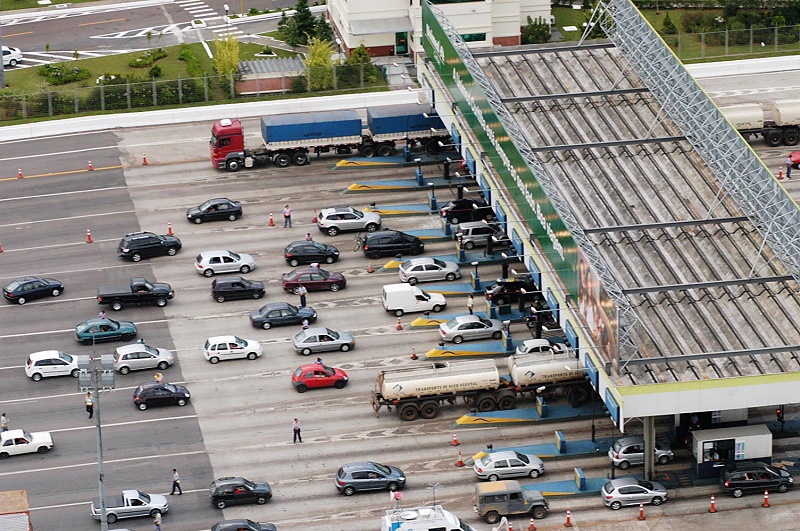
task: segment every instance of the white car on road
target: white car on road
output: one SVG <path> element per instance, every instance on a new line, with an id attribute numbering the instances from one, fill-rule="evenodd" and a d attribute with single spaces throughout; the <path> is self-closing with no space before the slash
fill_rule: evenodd
<path id="1" fill-rule="evenodd" d="M 244 339 L 232 335 L 226 336 L 209 337 L 204 347 L 204 357 L 213 364 L 231 359 L 246 358 L 252 360 L 262 356 L 263 352 L 262 346 L 258 341 Z"/>
<path id="2" fill-rule="evenodd" d="M 3 66 L 8 66 L 13 67 L 17 65 L 22 59 L 23 55 L 20 49 L 6 46 L 2 46 L 3 62 Z"/>
<path id="3" fill-rule="evenodd" d="M 30 433 L 21 429 L 15 429 L 0 433 L 0 459 L 4 459 L 14 455 L 19 455 L 29 453 L 38 453 L 43 454 L 48 452 L 53 446 L 53 441 L 49 432 L 38 432 Z"/>

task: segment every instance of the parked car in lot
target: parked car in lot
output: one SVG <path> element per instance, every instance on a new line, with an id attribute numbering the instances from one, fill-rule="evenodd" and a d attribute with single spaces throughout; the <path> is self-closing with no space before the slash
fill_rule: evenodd
<path id="1" fill-rule="evenodd" d="M 227 336 L 219 336 L 207 338 L 204 348 L 204 357 L 213 364 L 226 360 L 246 358 L 252 360 L 262 356 L 263 352 L 263 348 L 259 341 L 243 339 L 232 335 Z"/>
<path id="2" fill-rule="evenodd" d="M 275 525 L 271 523 L 261 523 L 246 519 L 234 519 L 221 521 L 212 526 L 211 531 L 278 531 Z"/>
<path id="3" fill-rule="evenodd" d="M 337 248 L 333 246 L 313 241 L 297 241 L 289 243 L 285 248 L 284 253 L 286 262 L 292 267 L 296 267 L 301 264 L 306 264 L 323 262 L 329 264 L 336 262 L 339 258 L 339 252 Z"/>
<path id="4" fill-rule="evenodd" d="M 613 464 L 623 470 L 627 469 L 632 465 L 639 465 L 644 463 L 644 438 L 641 436 L 633 436 L 617 439 L 607 453 Z M 671 449 L 666 445 L 657 441 L 655 444 L 655 461 L 662 465 L 666 464 L 674 458 L 674 454 Z"/>
<path id="5" fill-rule="evenodd" d="M 477 201 L 472 199 L 462 198 L 446 203 L 441 209 L 441 215 L 448 223 L 455 224 L 485 220 L 494 220 L 496 216 L 491 206 L 487 205 L 483 200 Z"/>
<path id="6" fill-rule="evenodd" d="M 323 327 L 313 327 L 301 331 L 293 337 L 293 344 L 295 351 L 303 355 L 307 356 L 313 353 L 338 350 L 346 352 L 352 349 L 355 344 L 354 336 L 349 332 L 339 332 Z"/>
<path id="7" fill-rule="evenodd" d="M 190 393 L 186 387 L 169 383 L 161 382 L 148 382 L 138 386 L 133 395 L 133 403 L 141 410 L 145 410 L 149 407 L 168 406 L 172 405 L 185 406 L 190 400 Z"/>
<path id="8" fill-rule="evenodd" d="M 282 275 L 282 281 L 283 289 L 288 292 L 296 293 L 300 286 L 305 286 L 308 291 L 318 291 L 327 290 L 335 292 L 346 287 L 346 279 L 342 274 L 328 271 L 317 267 L 302 267 Z"/>
<path id="9" fill-rule="evenodd" d="M 334 387 L 340 389 L 344 388 L 348 382 L 348 376 L 342 369 L 326 366 L 320 363 L 301 365 L 292 375 L 292 384 L 298 393 L 303 393 L 310 389 L 330 387 Z"/>
<path id="10" fill-rule="evenodd" d="M 92 318 L 76 325 L 75 332 L 76 339 L 84 345 L 91 345 L 96 342 L 116 340 L 129 341 L 138 334 L 134 323 L 127 321 L 118 321 L 107 318 Z"/>
<path id="11" fill-rule="evenodd" d="M 32 276 L 25 276 L 14 280 L 3 288 L 3 296 L 8 301 L 22 305 L 31 300 L 48 296 L 58 297 L 64 290 L 64 285 L 59 281 L 52 278 L 43 278 Z"/>
<path id="12" fill-rule="evenodd" d="M 347 463 L 339 469 L 334 479 L 335 487 L 346 496 L 350 496 L 357 492 L 373 490 L 383 490 L 396 491 L 402 489 L 406 483 L 406 476 L 399 468 L 370 461 Z"/>
<path id="13" fill-rule="evenodd" d="M 19 48 L 4 46 L 2 46 L 3 66 L 15 67 L 23 58 L 23 54 Z"/>
<path id="14" fill-rule="evenodd" d="M 464 341 L 489 338 L 497 340 L 502 338 L 503 325 L 501 321 L 496 319 L 488 319 L 474 314 L 472 315 L 462 315 L 440 324 L 439 329 L 440 338 L 444 341 L 460 344 Z"/>
<path id="15" fill-rule="evenodd" d="M 412 285 L 422 282 L 444 280 L 451 281 L 461 277 L 461 271 L 459 266 L 455 262 L 439 260 L 440 259 L 425 257 L 418 257 L 404 262 L 399 265 L 399 277 L 402 282 L 406 282 Z"/>
<path id="16" fill-rule="evenodd" d="M 197 224 L 208 221 L 214 221 L 225 220 L 234 221 L 243 215 L 243 210 L 240 202 L 231 200 L 227 198 L 216 198 L 208 200 L 196 207 L 192 207 L 187 210 L 186 215 L 188 220 Z"/>
<path id="17" fill-rule="evenodd" d="M 726 466 L 721 478 L 721 486 L 725 492 L 737 498 L 746 493 L 752 492 L 777 491 L 783 493 L 794 487 L 793 478 L 790 473 L 781 468 L 760 462 L 752 462 Z"/>
<path id="18" fill-rule="evenodd" d="M 211 502 L 219 509 L 223 509 L 229 505 L 254 503 L 262 505 L 272 498 L 272 491 L 270 485 L 266 482 L 254 482 L 242 477 L 236 477 L 230 476 L 217 479 L 211 483 L 209 491 Z"/>
<path id="19" fill-rule="evenodd" d="M 25 372 L 28 377 L 37 382 L 46 377 L 63 376 L 71 376 L 77 378 L 80 372 L 77 364 L 77 360 L 76 356 L 55 350 L 49 350 L 32 353 L 27 358 L 25 366 Z"/>
<path id="20" fill-rule="evenodd" d="M 143 258 L 166 255 L 173 256 L 182 248 L 182 243 L 177 237 L 166 235 L 159 235 L 149 232 L 133 232 L 125 235 L 118 244 L 117 251 L 118 256 L 124 258 L 130 258 L 133 262 L 138 262 Z"/>
<path id="21" fill-rule="evenodd" d="M 539 457 L 529 454 L 524 454 L 514 451 L 500 451 L 488 453 L 474 462 L 474 471 L 479 479 L 485 479 L 491 481 L 519 477 L 525 477 L 536 478 L 544 473 L 544 463 Z"/>
<path id="22" fill-rule="evenodd" d="M 139 370 L 157 368 L 164 371 L 174 363 L 174 354 L 169 350 L 160 348 L 156 348 L 145 344 L 137 343 L 135 344 L 121 346 L 116 349 L 114 359 L 114 369 L 123 374 L 127 374 L 132 370 Z"/>
<path id="23" fill-rule="evenodd" d="M 336 236 L 338 233 L 348 231 L 360 231 L 373 232 L 380 228 L 381 224 L 381 218 L 376 212 L 362 212 L 354 208 L 347 206 L 337 206 L 339 207 L 324 208 L 320 210 L 317 223 L 318 227 L 321 232 L 326 233 L 330 236 Z"/>
<path id="24" fill-rule="evenodd" d="M 54 445 L 50 432 L 35 432 L 31 433 L 21 429 L 14 429 L 0 433 L 0 459 L 4 459 L 12 456 L 30 453 L 36 453 L 43 454 L 48 452 Z"/>
<path id="25" fill-rule="evenodd" d="M 491 525 L 500 521 L 501 517 L 522 514 L 529 515 L 536 519 L 541 519 L 546 517 L 549 508 L 549 504 L 540 491 L 524 490 L 517 480 L 505 480 L 486 483 L 476 483 L 475 488 L 475 494 L 474 501 L 476 513 Z"/>
<path id="26" fill-rule="evenodd" d="M 242 253 L 237 253 L 227 250 L 214 250 L 201 252 L 196 258 L 195 268 L 198 273 L 211 278 L 214 274 L 237 272 L 245 275 L 256 268 L 256 264 L 254 259 L 251 255 Z"/>
<path id="27" fill-rule="evenodd" d="M 367 257 L 373 259 L 378 259 L 384 256 L 393 256 L 398 254 L 415 256 L 421 254 L 424 250 L 424 243 L 420 238 L 398 231 L 389 229 L 368 234 L 364 237 L 359 237 L 363 253 Z"/>
<path id="28" fill-rule="evenodd" d="M 667 498 L 667 490 L 661 483 L 640 480 L 633 478 L 618 478 L 607 481 L 601 490 L 601 496 L 606 506 L 613 510 L 617 510 L 626 505 L 651 504 L 657 506 L 662 504 Z"/>
<path id="29" fill-rule="evenodd" d="M 268 304 L 257 310 L 250 311 L 250 321 L 252 326 L 258 328 L 269 329 L 273 326 L 293 325 L 302 324 L 303 320 L 307 319 L 309 323 L 315 322 L 317 318 L 317 313 L 311 306 L 297 307 L 287 302 L 277 302 Z"/>
<path id="30" fill-rule="evenodd" d="M 227 300 L 244 299 L 260 299 L 265 293 L 265 288 L 263 283 L 259 281 L 252 281 L 238 276 L 233 277 L 219 278 L 212 281 L 211 295 L 217 302 L 222 303 Z"/>

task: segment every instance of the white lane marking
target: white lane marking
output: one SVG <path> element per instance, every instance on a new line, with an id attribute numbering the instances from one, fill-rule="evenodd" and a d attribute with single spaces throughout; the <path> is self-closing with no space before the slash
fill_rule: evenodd
<path id="1" fill-rule="evenodd" d="M 61 298 L 61 297 L 46 299 L 39 301 L 29 302 L 24 306 L 33 306 L 53 303 L 72 302 L 79 301 L 97 299 L 93 296 L 91 297 Z M 6 305 L 0 306 L 0 311 L 4 310 L 8 310 L 10 308 L 16 308 L 19 304 L 12 305 Z"/>
<path id="2" fill-rule="evenodd" d="M 42 158 L 45 156 L 56 156 L 69 154 L 89 152 L 113 149 L 118 149 L 118 146 L 115 145 L 111 146 L 101 146 L 97 147 L 73 150 L 48 153 L 47 152 L 38 154 L 37 157 Z M 0 158 L 0 162 L 6 161 L 21 160 L 30 158 L 30 155 L 20 155 L 20 156 Z"/>
<path id="3" fill-rule="evenodd" d="M 19 337 L 26 337 L 43 335 L 61 333 L 70 332 L 74 332 L 75 328 L 74 327 L 69 329 L 63 329 L 46 331 L 17 334 L 0 335 L 0 339 L 14 338 Z M 168 319 L 160 319 L 162 320 L 141 321 L 137 323 L 137 327 L 145 324 L 149 324 L 166 323 Z"/>
<path id="4" fill-rule="evenodd" d="M 105 266 L 102 268 L 93 268 L 69 270 L 56 271 L 52 272 L 44 272 L 38 273 L 38 276 L 48 277 L 69 274 L 88 272 L 96 272 L 98 273 L 109 269 L 122 268 L 128 268 L 138 265 L 132 262 L 114 266 Z M 0 277 L 0 280 L 10 279 L 14 279 L 19 277 L 13 276 L 7 277 Z M 13 305 L 8 307 L 14 307 Z"/>
<path id="5" fill-rule="evenodd" d="M 1 224 L 0 228 L 5 227 L 11 227 L 35 224 L 49 223 L 61 221 L 83 219 L 101 216 L 109 216 L 135 213 L 137 210 L 124 210 L 126 211 L 105 212 L 101 212 L 89 214 L 57 218 L 38 220 L 21 221 L 10 224 Z"/>
<path id="6" fill-rule="evenodd" d="M 0 198 L 0 202 L 45 198 L 50 197 L 55 197 L 67 195 L 91 193 L 107 191 L 124 190 L 128 188 L 125 186 L 118 186 L 114 187 L 74 191 L 70 191 L 36 195 L 4 198 Z"/>

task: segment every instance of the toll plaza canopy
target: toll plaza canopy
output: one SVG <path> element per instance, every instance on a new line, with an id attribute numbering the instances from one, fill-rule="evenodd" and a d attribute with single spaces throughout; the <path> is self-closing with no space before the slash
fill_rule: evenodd
<path id="1" fill-rule="evenodd" d="M 436 76 L 431 88 L 448 102 L 436 101 L 441 113 L 453 110 L 453 128 L 464 127 L 482 152 L 486 170 L 513 200 L 510 206 L 529 227 L 531 241 L 550 262 L 539 266 L 557 271 L 564 288 L 562 305 L 574 328 L 584 330 L 591 346 L 581 350 L 588 372 L 605 404 L 621 410 L 618 418 L 722 410 L 800 402 L 800 340 L 798 282 L 800 275 L 800 211 L 782 187 L 628 0 L 603 2 L 596 19 L 611 39 L 562 46 L 546 45 L 471 52 L 439 10 L 423 2 L 423 31 L 427 70 Z M 588 310 L 587 291 L 601 301 L 598 309 Z"/>

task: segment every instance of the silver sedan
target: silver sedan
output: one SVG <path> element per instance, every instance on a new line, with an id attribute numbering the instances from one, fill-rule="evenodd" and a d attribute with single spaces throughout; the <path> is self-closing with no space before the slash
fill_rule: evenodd
<path id="1" fill-rule="evenodd" d="M 255 260 L 251 255 L 242 253 L 235 253 L 228 250 L 215 250 L 202 252 L 196 257 L 195 268 L 198 273 L 211 278 L 214 274 L 236 272 L 245 274 L 256 268 Z"/>
<path id="2" fill-rule="evenodd" d="M 466 340 L 470 340 L 490 338 L 495 340 L 501 339 L 502 335 L 503 325 L 501 321 L 496 319 L 489 319 L 476 315 L 462 315 L 440 324 L 439 331 L 440 336 L 443 341 L 452 342 L 459 344 Z"/>
<path id="3" fill-rule="evenodd" d="M 339 332 L 323 327 L 314 327 L 302 331 L 293 337 L 293 345 L 296 352 L 307 356 L 313 353 L 336 350 L 346 352 L 350 350 L 354 347 L 355 341 L 353 335 L 349 332 Z"/>
<path id="4" fill-rule="evenodd" d="M 445 261 L 433 258 L 425 257 L 414 258 L 400 264 L 399 269 L 399 277 L 401 281 L 414 285 L 418 282 L 444 280 L 451 281 L 461 277 L 460 267 L 455 262 Z"/>
<path id="5" fill-rule="evenodd" d="M 160 348 L 156 348 L 140 343 L 121 346 L 116 349 L 114 360 L 114 369 L 122 374 L 126 374 L 132 370 L 137 370 L 157 368 L 161 370 L 165 370 L 174 363 L 174 356 L 172 352 L 168 350 Z"/>

